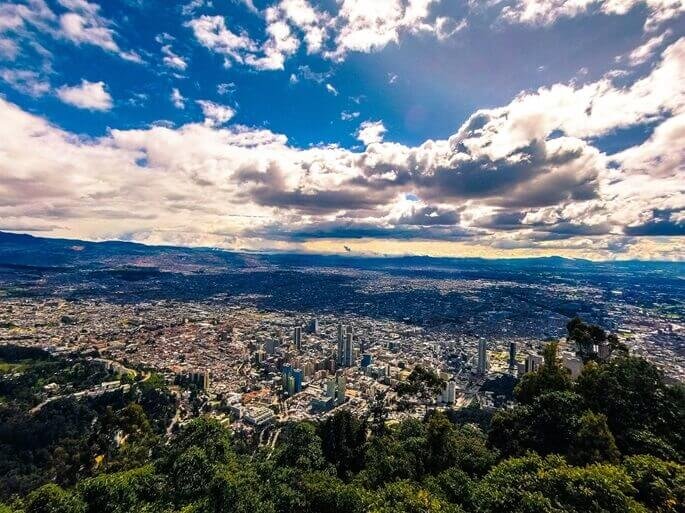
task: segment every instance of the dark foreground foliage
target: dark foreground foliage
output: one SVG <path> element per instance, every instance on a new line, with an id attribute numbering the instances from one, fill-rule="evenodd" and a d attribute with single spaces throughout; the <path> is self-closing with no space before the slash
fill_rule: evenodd
<path id="1" fill-rule="evenodd" d="M 317 424 L 304 422 L 285 425 L 275 449 L 248 449 L 215 420 L 204 416 L 188 423 L 169 441 L 156 434 L 147 417 L 147 411 L 135 402 L 98 416 L 98 422 L 115 429 L 130 433 L 124 444 L 110 450 L 106 464 L 93 471 L 91 462 L 82 462 L 82 475 L 65 482 L 57 472 L 48 479 L 54 481 L 17 495 L 3 490 L 6 506 L 0 506 L 0 513 L 365 513 L 644 513 L 681 513 L 685 511 L 685 396 L 682 387 L 668 386 L 657 369 L 642 359 L 621 356 L 605 364 L 590 361 L 578 379 L 572 381 L 557 361 L 556 348 L 552 343 L 545 352 L 545 365 L 519 382 L 516 390 L 517 406 L 496 413 L 490 422 L 477 424 L 474 411 L 464 416 L 430 413 L 424 420 L 407 420 L 381 429 L 373 428 L 373 419 L 360 419 L 343 410 Z"/>

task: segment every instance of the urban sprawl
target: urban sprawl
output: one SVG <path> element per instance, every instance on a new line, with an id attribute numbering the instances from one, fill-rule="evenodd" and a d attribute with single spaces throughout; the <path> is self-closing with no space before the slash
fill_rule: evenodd
<path id="1" fill-rule="evenodd" d="M 455 335 L 446 330 L 421 327 L 396 321 L 347 314 L 314 316 L 282 311 L 263 311 L 253 307 L 199 302 L 156 301 L 147 303 L 119 304 L 96 300 L 70 301 L 47 299 L 9 299 L 4 301 L 0 321 L 3 328 L 0 342 L 43 347 L 56 354 L 80 353 L 105 362 L 119 373 L 140 373 L 145 380 L 153 371 L 163 376 L 181 401 L 174 423 L 181 423 L 199 410 L 217 416 L 236 430 L 259 432 L 278 422 L 318 418 L 344 407 L 363 417 L 381 396 L 392 421 L 425 415 L 427 408 L 459 408 L 473 404 L 486 408 L 508 404 L 509 399 L 487 384 L 503 377 L 516 377 L 536 369 L 542 362 L 542 347 L 551 340 L 530 339 L 500 340 Z M 429 396 L 418 394 L 399 396 L 395 385 L 408 379 L 414 369 L 421 367 L 440 377 L 443 389 Z M 584 364 L 563 337 L 557 339 L 562 364 L 576 377 Z M 640 334 L 623 327 L 618 333 L 634 354 L 655 357 L 640 342 Z M 682 361 L 658 358 L 671 378 L 683 380 Z M 47 402 L 64 392 L 48 383 L 44 390 Z M 113 381 L 90 393 L 102 393 L 126 384 Z M 596 347 L 599 359 L 609 357 L 609 347 Z"/>

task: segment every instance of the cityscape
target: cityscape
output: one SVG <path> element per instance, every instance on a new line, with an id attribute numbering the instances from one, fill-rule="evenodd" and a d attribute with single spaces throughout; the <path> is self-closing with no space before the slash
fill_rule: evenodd
<path id="1" fill-rule="evenodd" d="M 685 0 L 0 0 L 0 513 L 685 513 Z"/>
<path id="2" fill-rule="evenodd" d="M 135 246 L 119 251 L 119 269 L 88 271 L 95 263 L 73 269 L 71 260 L 60 270 L 26 265 L 5 268 L 0 278 L 6 291 L 2 303 L 0 342 L 44 348 L 55 354 L 88 354 L 146 372 L 160 373 L 181 399 L 177 422 L 189 421 L 199 410 L 211 414 L 235 429 L 257 434 L 289 421 L 322 419 L 343 408 L 361 417 L 367 417 L 380 396 L 388 409 L 390 421 L 424 417 L 427 410 L 453 410 L 471 405 L 493 410 L 511 404 L 514 381 L 541 366 L 543 349 L 550 342 L 558 343 L 562 364 L 575 379 L 584 367 L 574 344 L 566 341 L 566 325 L 573 313 L 598 322 L 615 332 L 632 353 L 654 362 L 674 384 L 685 380 L 685 338 L 682 293 L 678 288 L 677 267 L 653 265 L 627 273 L 621 267 L 597 269 L 593 264 L 568 262 L 566 271 L 550 268 L 550 278 L 531 283 L 525 264 L 507 269 L 503 280 L 487 262 L 452 262 L 461 269 L 452 273 L 431 260 L 404 262 L 347 262 L 345 267 L 330 267 L 326 260 L 304 257 L 274 284 L 268 255 L 236 269 L 236 256 L 227 252 L 232 271 L 225 275 L 225 262 L 206 263 L 207 253 L 200 251 L 189 255 Z M 418 367 L 436 375 L 442 385 L 428 394 L 398 394 L 398 388 Z M 200 392 L 200 405 L 190 406 L 187 384 L 192 382 Z M 182 296 L 172 300 L 155 294 L 155 290 L 165 291 L 171 282 Z M 606 284 L 580 285 L 601 271 Z M 144 252 L 146 267 L 132 267 L 126 263 L 140 258 Z M 107 253 L 106 246 L 94 246 L 91 259 Z M 659 275 L 660 295 L 649 287 Z M 599 358 L 608 358 L 608 349 L 597 347 Z M 8 257 L 17 254 L 10 244 L 4 252 Z M 216 292 L 216 282 L 233 293 Z M 663 295 L 670 282 L 676 295 Z M 182 298 L 189 283 L 194 296 Z M 313 289 L 319 289 L 315 301 L 309 302 Z M 173 266 L 184 255 L 182 268 Z M 428 290 L 439 294 L 423 297 Z M 33 258 L 24 251 L 21 258 Z M 667 280 L 673 270 L 674 282 Z"/>

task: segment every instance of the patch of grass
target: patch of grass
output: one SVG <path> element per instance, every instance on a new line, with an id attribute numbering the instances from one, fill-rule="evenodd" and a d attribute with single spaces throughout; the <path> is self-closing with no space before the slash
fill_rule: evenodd
<path id="1" fill-rule="evenodd" d="M 24 371 L 28 368 L 29 364 L 24 362 L 18 363 L 8 363 L 0 360 L 0 374 L 11 374 Z"/>

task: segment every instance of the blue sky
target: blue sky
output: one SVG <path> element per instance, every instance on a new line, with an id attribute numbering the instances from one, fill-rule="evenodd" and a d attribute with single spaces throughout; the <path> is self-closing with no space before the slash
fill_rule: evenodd
<path id="1" fill-rule="evenodd" d="M 243 248 L 338 252 L 346 246 L 359 253 L 416 253 L 495 256 L 557 254 L 595 258 L 683 258 L 680 241 L 685 229 L 683 173 L 684 5 L 676 0 L 527 0 L 496 1 L 398 0 L 253 0 L 124 0 L 101 2 L 82 0 L 16 0 L 0 4 L 0 92 L 6 127 L 0 141 L 0 192 L 9 199 L 0 205 L 0 229 L 59 236 Z"/>

